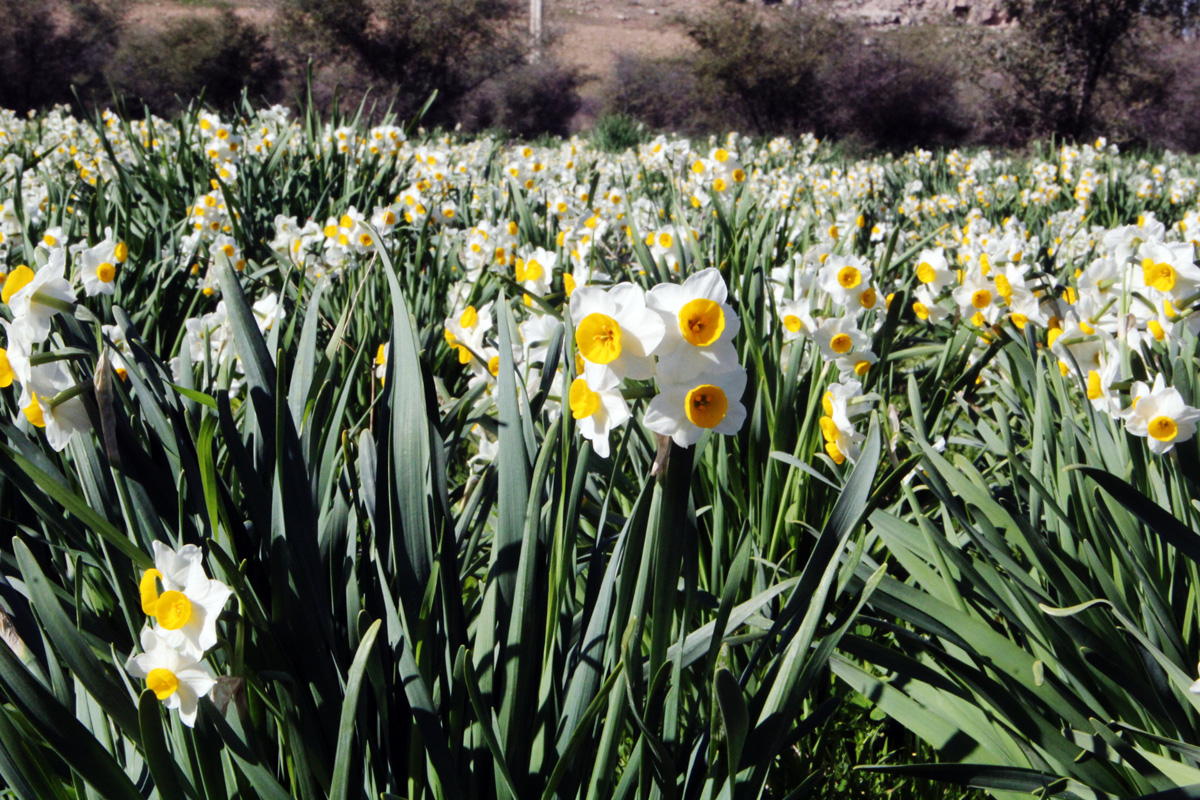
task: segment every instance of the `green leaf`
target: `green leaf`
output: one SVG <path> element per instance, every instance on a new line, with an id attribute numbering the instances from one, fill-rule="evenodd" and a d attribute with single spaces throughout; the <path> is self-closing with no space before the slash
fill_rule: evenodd
<path id="1" fill-rule="evenodd" d="M 140 729 L 137 710 L 129 700 L 128 694 L 91 650 L 76 626 L 62 609 L 50 585 L 25 543 L 14 536 L 13 549 L 29 592 L 30 602 L 38 617 L 47 636 L 74 674 L 88 691 L 120 727 L 125 735 L 136 743 L 140 743 Z"/>
<path id="2" fill-rule="evenodd" d="M 38 682 L 34 679 L 8 646 L 0 646 L 0 685 L 9 702 L 21 712 L 29 723 L 70 768 L 107 800 L 141 800 L 141 795 L 112 756 L 76 718 L 74 713 L 66 708 Z"/>
<path id="3" fill-rule="evenodd" d="M 331 790 L 329 797 L 333 800 L 343 800 L 348 796 L 349 772 L 352 766 L 361 766 L 353 763 L 350 754 L 358 703 L 358 699 L 368 659 L 381 626 L 383 620 L 375 620 L 362 637 L 347 677 L 344 698 L 342 705 Z"/>

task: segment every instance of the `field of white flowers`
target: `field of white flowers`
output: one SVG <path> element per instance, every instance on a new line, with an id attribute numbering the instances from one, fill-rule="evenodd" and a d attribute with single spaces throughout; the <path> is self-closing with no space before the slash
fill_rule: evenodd
<path id="1" fill-rule="evenodd" d="M 0 627 L 0 793 L 22 798 L 789 798 L 834 796 L 812 745 L 842 703 L 867 704 L 926 744 L 927 765 L 899 755 L 877 773 L 988 789 L 995 797 L 1200 798 L 1200 505 L 1196 349 L 1200 320 L 1200 160 L 1169 153 L 1135 158 L 1102 141 L 1017 155 L 952 151 L 854 161 L 818 141 L 654 138 L 627 152 L 606 152 L 587 139 L 518 144 L 249 107 L 236 119 L 195 111 L 176 121 L 0 113 Z"/>

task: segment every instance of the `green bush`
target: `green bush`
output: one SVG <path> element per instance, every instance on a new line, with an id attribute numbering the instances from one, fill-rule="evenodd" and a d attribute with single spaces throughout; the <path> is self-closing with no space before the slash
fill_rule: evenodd
<path id="1" fill-rule="evenodd" d="M 496 128 L 528 140 L 543 135 L 564 136 L 568 134 L 571 120 L 580 107 L 578 88 L 583 81 L 578 72 L 549 59 L 544 59 L 535 63 L 519 65 L 487 81 L 459 103 L 458 118 L 467 129 L 476 131 L 491 128 Z"/>
<path id="2" fill-rule="evenodd" d="M 265 34 L 252 25 L 240 19 L 230 7 L 223 7 L 214 15 L 194 14 L 170 20 L 160 27 L 150 26 L 127 31 L 109 69 L 109 77 L 116 91 L 142 99 L 153 112 L 163 114 L 178 110 L 203 92 L 206 104 L 216 108 L 230 109 L 237 103 L 244 88 L 255 98 L 275 99 L 280 81 L 280 64 L 271 49 L 267 47 Z"/>
<path id="3" fill-rule="evenodd" d="M 292 75 L 302 76 L 310 58 L 319 74 L 335 81 L 350 100 L 373 89 L 394 98 L 394 110 L 403 117 L 415 113 L 435 90 L 439 96 L 425 118 L 433 124 L 455 125 L 461 103 L 476 89 L 526 61 L 528 41 L 512 22 L 515 6 L 506 0 L 383 0 L 371 4 L 358 0 L 334 4 L 320 0 L 281 0 L 281 34 L 292 62 Z M 332 97 L 331 87 L 317 91 L 318 97 Z"/>
<path id="4" fill-rule="evenodd" d="M 626 55 L 618 58 L 612 80 L 605 93 L 604 102 L 605 116 L 631 117 L 654 129 L 688 133 L 711 127 L 713 109 L 701 98 L 696 73 L 689 58 L 642 58 Z"/>
<path id="5" fill-rule="evenodd" d="M 0 0 L 0 87 L 0 107 L 22 112 L 61 103 L 71 103 L 74 97 L 73 84 L 86 96 L 103 86 L 102 73 L 119 35 L 122 15 L 117 5 L 109 0 L 44 0 L 40 2 L 25 0 Z"/>

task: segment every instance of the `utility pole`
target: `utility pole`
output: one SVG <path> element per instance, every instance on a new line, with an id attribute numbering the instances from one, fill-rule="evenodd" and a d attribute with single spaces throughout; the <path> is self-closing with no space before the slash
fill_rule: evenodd
<path id="1" fill-rule="evenodd" d="M 543 41 L 543 0 L 530 0 L 530 31 L 532 42 L 530 57 L 531 63 L 536 63 L 541 60 Z"/>

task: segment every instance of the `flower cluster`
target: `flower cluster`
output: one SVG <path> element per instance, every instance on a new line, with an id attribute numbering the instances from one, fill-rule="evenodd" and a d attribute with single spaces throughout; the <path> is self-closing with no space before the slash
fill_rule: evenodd
<path id="1" fill-rule="evenodd" d="M 11 315 L 11 322 L 0 318 L 5 337 L 4 346 L 0 348 L 0 389 L 18 383 L 20 391 L 18 403 L 28 424 L 45 431 L 46 439 L 54 450 L 63 451 L 75 431 L 90 429 L 90 422 L 81 395 L 89 384 L 77 382 L 59 352 L 61 348 L 52 334 L 52 320 L 59 314 L 72 312 L 78 300 L 77 285 L 89 296 L 112 295 L 119 265 L 125 262 L 129 253 L 124 243 L 114 239 L 111 230 L 106 230 L 104 239 L 92 246 L 82 243 L 68 247 L 60 227 L 46 229 L 34 251 L 37 270 L 22 264 L 4 274 L 0 296 Z M 69 263 L 74 265 L 71 275 L 67 273 Z"/>
<path id="2" fill-rule="evenodd" d="M 131 655 L 125 668 L 133 677 L 145 680 L 146 685 L 167 708 L 178 710 L 182 722 L 189 727 L 194 726 L 200 698 L 208 694 L 216 684 L 216 675 L 204 660 L 205 654 L 217 644 L 217 619 L 232 592 L 229 587 L 205 574 L 200 547 L 188 544 L 177 550 L 157 541 L 153 543 L 155 567 L 145 571 L 138 584 L 142 610 L 154 622 L 144 626 L 140 638 L 142 652 Z"/>
<path id="3" fill-rule="evenodd" d="M 682 285 L 663 283 L 646 292 L 633 283 L 622 283 L 610 288 L 584 287 L 574 290 L 569 301 L 582 375 L 575 377 L 568 391 L 569 408 L 581 434 L 590 440 L 599 456 L 608 456 L 608 433 L 628 420 L 631 412 L 620 390 L 626 380 L 656 380 L 659 392 L 650 402 L 644 417 L 645 426 L 683 448 L 695 444 L 706 430 L 724 434 L 736 434 L 747 417 L 741 398 L 748 380 L 732 343 L 741 322 L 727 302 L 727 288 L 717 268 L 707 268 L 688 277 Z"/>

